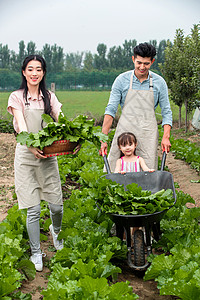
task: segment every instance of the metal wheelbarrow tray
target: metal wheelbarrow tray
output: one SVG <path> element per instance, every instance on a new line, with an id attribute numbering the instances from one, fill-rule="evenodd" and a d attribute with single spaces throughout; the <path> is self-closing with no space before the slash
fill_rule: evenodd
<path id="1" fill-rule="evenodd" d="M 153 232 L 154 239 L 158 241 L 160 237 L 160 222 L 164 215 L 168 209 L 151 214 L 139 215 L 129 215 L 109 214 L 110 217 L 116 225 L 116 233 L 119 238 L 123 240 L 124 231 L 126 235 L 126 240 L 128 251 L 128 265 L 132 268 L 136 270 L 145 270 L 149 265 L 145 258 L 145 246 L 147 250 L 147 256 L 152 253 L 151 232 Z M 125 190 L 128 184 L 135 183 L 142 187 L 143 190 L 148 190 L 155 193 L 163 189 L 170 189 L 173 191 L 174 205 L 176 201 L 176 196 L 173 178 L 172 174 L 166 171 L 163 171 L 166 157 L 165 151 L 163 154 L 161 166 L 161 171 L 149 172 L 132 172 L 123 174 L 117 173 L 110 173 L 110 170 L 106 156 L 104 156 L 105 165 L 108 173 L 106 176 L 106 178 L 116 182 L 124 186 Z M 131 242 L 131 227 L 145 227 L 145 242 L 144 239 L 144 234 L 143 230 L 136 230 L 133 235 L 133 239 L 134 243 L 133 248 L 134 251 L 132 251 Z M 134 253 L 134 262 L 133 264 L 132 257 Z"/>

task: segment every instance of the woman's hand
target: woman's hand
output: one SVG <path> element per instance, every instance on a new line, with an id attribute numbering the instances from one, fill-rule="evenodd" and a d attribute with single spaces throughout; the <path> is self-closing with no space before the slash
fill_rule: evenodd
<path id="1" fill-rule="evenodd" d="M 41 149 L 30 146 L 29 148 L 28 146 L 29 151 L 34 154 L 35 158 L 39 159 L 43 159 L 47 158 L 43 153 L 43 151 Z"/>
<path id="2" fill-rule="evenodd" d="M 82 145 L 78 144 L 75 149 L 73 153 L 73 155 L 74 155 L 80 151 L 81 147 L 81 146 Z"/>

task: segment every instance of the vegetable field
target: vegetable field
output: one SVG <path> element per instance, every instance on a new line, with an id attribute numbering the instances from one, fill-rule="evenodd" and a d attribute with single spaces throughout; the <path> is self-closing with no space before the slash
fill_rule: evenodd
<path id="1" fill-rule="evenodd" d="M 175 295 L 185 299 L 198 299 L 199 292 L 197 281 L 199 277 L 199 233 L 198 218 L 200 214 L 199 209 L 194 208 L 194 203 L 190 203 L 191 209 L 186 209 L 185 202 L 195 202 L 190 196 L 185 194 L 181 191 L 177 193 L 177 205 L 167 215 L 161 224 L 164 234 L 157 246 L 172 254 L 166 256 L 157 250 L 158 257 L 152 257 L 153 262 L 151 268 L 146 272 L 145 279 L 140 278 L 127 268 L 124 259 L 125 249 L 116 238 L 109 239 L 107 234 L 111 225 L 109 219 L 100 215 L 95 205 L 96 198 L 95 193 L 95 184 L 102 172 L 102 158 L 98 156 L 97 148 L 87 142 L 76 157 L 59 157 L 59 165 L 65 199 L 65 212 L 63 222 L 63 235 L 66 245 L 64 253 L 55 253 L 48 232 L 49 219 L 48 212 L 45 204 L 43 204 L 41 225 L 42 231 L 42 248 L 47 255 L 44 272 L 36 274 L 36 278 L 32 281 L 23 281 L 21 291 L 26 294 L 26 299 L 39 299 L 42 293 L 45 299 L 55 299 L 59 294 L 62 299 L 63 293 L 71 293 L 69 299 L 73 299 L 72 295 L 81 291 L 82 299 L 106 299 L 119 299 L 120 291 L 127 294 L 126 299 L 136 299 L 129 287 L 133 288 L 134 293 L 139 295 L 139 299 L 157 299 L 170 300 L 174 299 L 171 295 Z M 17 257 L 23 257 L 23 264 L 21 261 L 21 271 L 27 275 L 28 262 L 25 254 L 27 237 L 25 229 L 25 217 L 23 213 L 17 212 L 15 205 L 9 212 L 6 223 L 7 237 L 2 237 L 7 245 L 6 251 L 9 255 L 10 265 L 18 267 L 16 261 Z M 13 176 L 14 136 L 1 133 L 1 167 L 1 180 L 3 185 L 1 197 L 2 203 L 11 207 L 16 200 L 12 199 L 13 185 Z M 199 180 L 197 172 L 182 161 L 176 159 L 170 154 L 167 158 L 167 164 L 171 173 L 175 165 L 173 173 L 175 179 L 178 171 L 179 175 L 176 180 L 184 192 L 190 187 L 197 204 L 199 203 L 199 184 L 190 182 Z M 13 284 L 21 276 L 14 267 L 12 273 Z M 10 184 L 10 194 L 3 193 L 7 180 Z M 107 279 L 112 278 L 114 283 L 112 290 L 107 284 Z M 123 285 L 118 285 L 115 280 L 117 272 L 119 281 L 124 281 Z M 163 295 L 159 297 L 159 291 L 156 287 L 156 281 Z M 15 244 L 9 242 L 11 236 L 15 237 Z M 28 275 L 30 280 L 34 274 L 33 270 Z M 1 206 L 1 215 L 6 211 Z M 71 173 L 71 177 L 64 177 L 67 173 Z M 88 290 L 92 291 L 93 295 L 88 295 Z M 125 284 L 127 279 L 131 284 Z M 1 235 L 5 232 L 1 228 Z M 181 189 L 176 184 L 177 190 Z M 11 283 L 11 278 L 7 281 Z M 6 289 L 9 286 L 7 282 Z M 185 174 L 187 177 L 182 178 Z"/>
<path id="2" fill-rule="evenodd" d="M 135 213 L 145 213 L 147 208 L 151 212 L 162 209 L 160 202 L 166 207 L 170 205 L 170 193 L 164 191 L 156 196 L 141 193 L 144 199 L 149 198 L 148 208 L 138 204 L 136 195 L 135 202 L 127 201 L 128 206 L 124 207 L 124 199 L 130 200 L 131 196 L 123 191 L 120 187 L 112 185 L 101 179 L 103 164 L 103 160 L 98 154 L 98 141 L 94 144 L 90 142 L 83 143 L 81 150 L 76 156 L 62 156 L 58 158 L 60 174 L 63 186 L 64 204 L 63 226 L 61 236 L 65 242 L 64 249 L 56 253 L 48 229 L 50 222 L 47 204 L 42 201 L 41 225 L 41 248 L 47 255 L 44 260 L 44 271 L 36 274 L 29 260 L 30 251 L 26 229 L 26 212 L 17 210 L 16 199 L 14 191 L 14 178 L 13 163 L 16 140 L 13 134 L 5 133 L 0 133 L 0 198 L 1 202 L 0 211 L 0 233 L 1 237 L 0 266 L 0 298 L 5 300 L 14 299 L 34 300 L 43 299 L 90 299 L 128 299 L 171 300 L 175 297 L 185 300 L 197 300 L 200 294 L 199 282 L 200 278 L 199 268 L 200 264 L 200 231 L 199 226 L 200 210 L 199 173 L 200 165 L 199 132 L 185 134 L 173 127 L 172 148 L 171 153 L 167 155 L 166 168 L 173 174 L 177 195 L 176 206 L 170 209 L 161 223 L 163 234 L 159 242 L 154 244 L 154 251 L 151 257 L 151 266 L 145 274 L 144 278 L 135 274 L 126 264 L 126 245 L 117 238 L 110 235 L 112 223 L 104 211 L 100 212 L 96 205 L 96 201 L 106 210 L 112 211 L 117 209 L 107 202 L 113 202 L 113 195 L 118 194 L 118 208 L 120 213 L 125 213 L 131 209 Z M 102 117 L 110 92 L 57 92 L 57 96 L 63 104 L 63 111 L 69 118 L 73 118 L 78 114 L 89 113 Z M 9 93 L 0 93 L 1 116 L 6 116 L 6 106 Z M 178 109 L 172 105 L 175 120 L 178 119 Z M 136 186 L 130 186 L 131 193 L 138 193 Z M 4 122 L 4 132 L 8 132 L 9 124 Z M 160 115 L 159 108 L 156 115 L 159 121 Z"/>

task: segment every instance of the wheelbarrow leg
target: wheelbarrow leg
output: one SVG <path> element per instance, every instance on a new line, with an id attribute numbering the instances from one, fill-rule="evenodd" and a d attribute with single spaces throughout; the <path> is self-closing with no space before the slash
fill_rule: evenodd
<path id="1" fill-rule="evenodd" d="M 160 222 L 155 222 L 152 227 L 154 239 L 157 241 L 160 239 L 161 233 L 160 226 Z"/>
<path id="2" fill-rule="evenodd" d="M 131 246 L 131 228 L 129 227 L 125 227 L 126 239 L 127 247 L 130 248 Z"/>
<path id="3" fill-rule="evenodd" d="M 145 225 L 146 244 L 147 248 L 147 256 L 151 254 L 152 253 L 151 238 L 151 228 L 148 223 Z"/>
<path id="4" fill-rule="evenodd" d="M 120 225 L 115 223 L 116 225 L 116 236 L 122 240 L 123 240 L 124 231 L 124 227 Z"/>

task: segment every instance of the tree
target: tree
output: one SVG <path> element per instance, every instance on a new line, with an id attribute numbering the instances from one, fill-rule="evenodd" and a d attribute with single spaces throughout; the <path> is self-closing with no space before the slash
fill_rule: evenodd
<path id="1" fill-rule="evenodd" d="M 156 48 L 157 51 L 157 40 L 150 40 L 149 43 Z"/>
<path id="2" fill-rule="evenodd" d="M 181 77 L 183 73 L 183 59 L 182 55 L 184 47 L 184 37 L 183 30 L 179 29 L 176 31 L 176 35 L 174 39 L 174 44 L 172 45 L 168 42 L 167 41 L 167 46 L 165 52 L 165 61 L 163 65 L 160 65 L 165 78 L 169 88 L 172 99 L 175 104 L 179 106 L 179 129 L 181 126 L 181 110 L 183 102 L 182 93 L 180 92 L 182 92 L 180 87 Z"/>
<path id="3" fill-rule="evenodd" d="M 193 75 L 192 79 L 193 83 L 196 88 L 197 92 L 195 96 L 196 98 L 196 100 L 194 104 L 194 108 L 197 108 L 195 107 L 199 106 L 200 100 L 200 59 L 200 35 L 199 31 L 200 27 L 200 24 L 196 24 L 198 25 L 194 25 L 193 29 L 191 31 L 191 38 L 192 36 L 191 42 L 191 46 L 190 48 L 193 54 L 194 60 L 193 58 L 192 64 L 191 66 L 193 71 Z"/>
<path id="4" fill-rule="evenodd" d="M 161 40 L 157 49 L 157 53 L 156 58 L 158 65 L 159 63 L 163 64 L 165 59 L 165 49 L 167 45 L 167 41 L 166 40 L 162 40 L 162 42 Z M 170 44 L 170 41 L 169 42 Z"/>
<path id="5" fill-rule="evenodd" d="M 94 61 L 95 67 L 99 70 L 105 70 L 108 66 L 108 62 L 106 58 L 106 56 L 107 46 L 105 44 L 101 43 L 102 44 L 98 44 L 97 48 L 98 56 L 96 53 L 94 57 Z"/>
<path id="6" fill-rule="evenodd" d="M 187 132 L 188 116 L 188 112 L 190 112 L 193 107 L 196 98 L 200 83 L 199 61 L 200 59 L 200 48 L 199 25 L 194 25 L 194 27 L 192 30 L 192 34 L 184 38 L 183 30 L 179 29 L 177 30 L 173 46 L 168 41 L 165 53 L 165 61 L 161 68 L 163 72 L 165 78 L 170 89 L 171 97 L 175 104 L 179 106 L 179 127 L 181 127 L 181 108 L 184 103 L 186 112 L 185 119 L 185 129 Z"/>
<path id="7" fill-rule="evenodd" d="M 198 25 L 194 25 L 194 26 L 191 30 L 191 35 L 189 35 L 185 38 L 184 43 L 184 64 L 185 70 L 184 75 L 182 78 L 181 86 L 182 88 L 182 94 L 184 98 L 185 102 L 186 115 L 185 122 L 185 126 L 187 130 L 187 119 L 188 121 L 187 113 L 191 112 L 192 110 L 195 106 L 197 94 L 198 91 L 200 86 L 200 31 L 200 24 Z"/>
<path id="8" fill-rule="evenodd" d="M 18 67 L 18 56 L 15 52 L 15 51 L 12 50 L 10 54 L 10 69 L 13 71 L 19 72 L 20 69 Z"/>
<path id="9" fill-rule="evenodd" d="M 86 52 L 85 55 L 83 62 L 84 66 L 83 65 L 83 70 L 88 71 L 86 72 L 90 72 L 94 70 L 94 58 L 93 54 L 89 51 L 90 52 Z"/>
<path id="10" fill-rule="evenodd" d="M 132 69 L 133 67 L 132 57 L 134 54 L 134 49 L 137 44 L 137 42 L 134 38 L 133 40 L 132 40 L 127 41 L 126 39 L 123 45 L 123 54 L 124 58 L 123 56 L 124 67 L 128 69 Z"/>
<path id="11" fill-rule="evenodd" d="M 108 58 L 109 66 L 112 70 L 113 69 L 117 70 L 125 68 L 124 67 L 124 55 L 123 50 L 121 46 L 116 47 L 116 46 L 113 47 L 109 49 Z"/>
<path id="12" fill-rule="evenodd" d="M 85 53 L 81 52 L 82 53 L 76 52 L 78 53 L 72 53 L 66 54 L 66 56 L 65 63 L 66 61 L 65 68 L 67 70 L 73 70 L 78 69 L 80 70 L 82 66 L 83 54 Z"/>
<path id="13" fill-rule="evenodd" d="M 44 58 L 46 62 L 47 68 L 47 70 L 50 74 L 52 70 L 52 55 L 51 46 L 47 44 L 46 43 L 43 47 L 41 54 Z"/>
<path id="14" fill-rule="evenodd" d="M 18 62 L 18 68 L 20 69 L 25 57 L 26 57 L 25 44 L 23 40 L 19 42 L 19 47 Z"/>
<path id="15" fill-rule="evenodd" d="M 64 67 L 64 59 L 63 48 L 59 47 L 55 44 L 51 47 L 52 57 L 51 65 L 52 67 L 52 71 L 56 73 L 57 72 L 62 72 Z"/>
<path id="16" fill-rule="evenodd" d="M 2 46 L 2 44 L 0 44 L 0 68 L 4 68 L 4 69 L 9 67 L 10 59 L 10 51 L 8 47 L 8 45 Z"/>
<path id="17" fill-rule="evenodd" d="M 27 55 L 31 55 L 36 54 L 36 44 L 34 42 L 30 41 L 27 45 Z"/>

